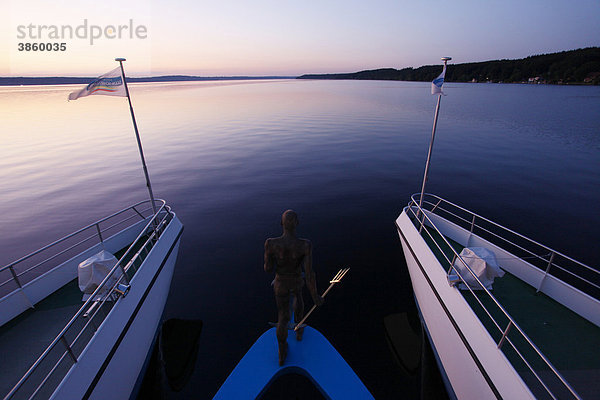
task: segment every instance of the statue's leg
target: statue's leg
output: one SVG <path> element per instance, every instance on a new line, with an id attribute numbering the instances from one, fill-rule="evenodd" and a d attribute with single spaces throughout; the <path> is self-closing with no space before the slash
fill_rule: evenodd
<path id="1" fill-rule="evenodd" d="M 289 304 L 290 297 L 289 294 L 285 296 L 276 295 L 276 300 L 278 311 L 278 321 L 276 333 L 277 338 L 279 347 L 279 364 L 282 365 L 287 355 L 287 337 L 288 323 L 290 319 Z"/>
<path id="2" fill-rule="evenodd" d="M 294 311 L 295 319 L 296 324 L 303 319 L 304 315 L 304 305 L 302 291 L 302 286 L 295 292 L 296 302 L 296 306 Z M 301 328 L 296 331 L 296 340 L 302 340 L 303 333 L 305 328 Z"/>

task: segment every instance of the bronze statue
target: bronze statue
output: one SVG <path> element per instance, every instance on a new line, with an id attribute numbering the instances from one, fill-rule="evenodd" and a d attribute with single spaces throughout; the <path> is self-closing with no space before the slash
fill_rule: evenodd
<path id="1" fill-rule="evenodd" d="M 279 348 L 279 365 L 282 366 L 287 355 L 287 331 L 290 318 L 290 296 L 295 295 L 295 305 L 294 310 L 295 322 L 301 321 L 304 314 L 304 304 L 302 294 L 304 282 L 302 275 L 303 266 L 307 285 L 314 303 L 318 306 L 323 303 L 323 299 L 317 292 L 315 273 L 312 268 L 312 245 L 309 240 L 296 238 L 296 228 L 298 224 L 297 214 L 292 210 L 286 210 L 282 216 L 283 235 L 276 238 L 270 238 L 265 241 L 264 264 L 264 270 L 268 273 L 275 271 L 274 290 L 278 312 L 277 337 Z M 296 333 L 296 339 L 301 341 L 303 333 L 302 327 Z"/>

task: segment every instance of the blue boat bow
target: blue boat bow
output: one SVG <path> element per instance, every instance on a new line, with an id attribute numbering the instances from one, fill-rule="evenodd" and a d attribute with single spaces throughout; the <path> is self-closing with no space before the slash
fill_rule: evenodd
<path id="1" fill-rule="evenodd" d="M 320 332 L 308 326 L 305 328 L 302 341 L 298 341 L 293 338 L 288 339 L 288 354 L 283 366 L 278 366 L 278 347 L 276 335 L 276 328 L 271 328 L 258 339 L 238 364 L 215 395 L 214 399 L 257 399 L 277 377 L 289 373 L 297 373 L 308 377 L 326 398 L 333 399 L 370 399 L 374 398 L 356 374 L 343 358 Z"/>

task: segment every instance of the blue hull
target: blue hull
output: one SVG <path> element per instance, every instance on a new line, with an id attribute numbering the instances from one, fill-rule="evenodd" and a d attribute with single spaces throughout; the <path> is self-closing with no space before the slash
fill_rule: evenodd
<path id="1" fill-rule="evenodd" d="M 308 377 L 326 398 L 333 399 L 372 399 L 374 398 L 351 368 L 342 357 L 320 332 L 306 326 L 302 341 L 296 341 L 294 337 L 288 337 L 288 354 L 283 366 L 278 365 L 278 346 L 276 336 L 276 329 L 272 328 L 263 334 L 249 350 L 229 376 L 213 399 L 255 399 L 261 395 L 277 377 L 289 373 L 297 373 Z"/>

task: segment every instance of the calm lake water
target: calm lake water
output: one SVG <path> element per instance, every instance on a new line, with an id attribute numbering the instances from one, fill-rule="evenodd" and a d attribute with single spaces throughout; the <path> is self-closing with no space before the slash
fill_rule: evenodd
<path id="1" fill-rule="evenodd" d="M 277 319 L 270 277 L 262 271 L 264 239 L 280 234 L 280 214 L 291 207 L 300 214 L 299 236 L 312 239 L 318 284 L 322 291 L 340 266 L 352 267 L 344 282 L 328 295 L 326 304 L 308 321 L 331 341 L 377 398 L 415 398 L 418 392 L 418 380 L 402 377 L 387 348 L 382 320 L 386 315 L 414 310 L 411 288 L 394 222 L 411 195 L 420 190 L 436 99 L 429 94 L 429 83 L 283 80 L 275 81 L 205 82 L 131 85 L 131 92 L 156 197 L 167 199 L 186 227 L 164 317 L 200 319 L 204 322 L 198 360 L 192 380 L 181 393 L 169 393 L 171 398 L 210 398 L 255 340 Z M 582 87 L 448 83 L 442 101 L 428 190 L 596 267 L 600 252 L 600 87 Z M 147 196 L 126 99 L 96 95 L 68 103 L 67 94 L 80 86 L 0 88 L 0 187 L 3 191 L 0 213 L 0 261 L 2 265 L 63 235 Z"/>

